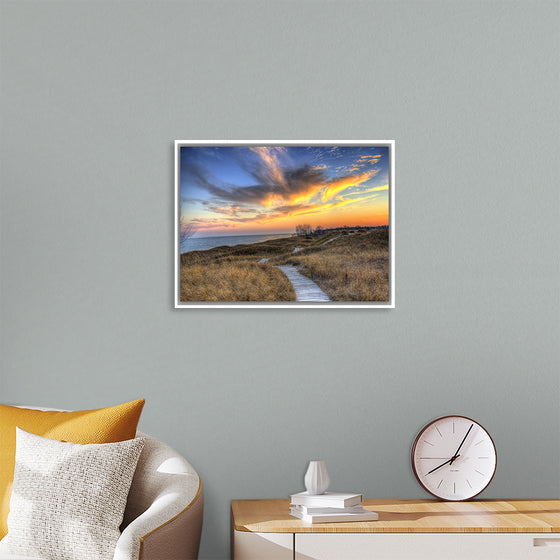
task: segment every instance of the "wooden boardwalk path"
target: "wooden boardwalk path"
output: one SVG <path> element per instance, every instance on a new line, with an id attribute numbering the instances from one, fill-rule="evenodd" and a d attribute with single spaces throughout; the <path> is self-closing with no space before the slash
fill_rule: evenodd
<path id="1" fill-rule="evenodd" d="M 296 301 L 307 302 L 326 302 L 331 301 L 327 294 L 314 282 L 310 279 L 296 271 L 296 267 L 291 265 L 283 265 L 278 267 L 288 278 L 293 285 L 296 296 Z"/>

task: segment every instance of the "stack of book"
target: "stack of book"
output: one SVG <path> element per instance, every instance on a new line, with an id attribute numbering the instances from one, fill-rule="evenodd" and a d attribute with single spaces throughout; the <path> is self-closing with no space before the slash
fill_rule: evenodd
<path id="1" fill-rule="evenodd" d="M 307 492 L 301 492 L 291 496 L 291 502 L 290 509 L 291 515 L 310 523 L 345 522 L 368 521 L 374 521 L 378 519 L 378 514 L 367 510 L 362 505 L 362 495 L 358 494 L 334 492 L 327 492 L 317 495 L 311 495 Z"/>

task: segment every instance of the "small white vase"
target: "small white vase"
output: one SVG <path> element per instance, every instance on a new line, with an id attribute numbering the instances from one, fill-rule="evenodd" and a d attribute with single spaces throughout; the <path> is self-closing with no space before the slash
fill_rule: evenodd
<path id="1" fill-rule="evenodd" d="M 323 494 L 327 489 L 329 487 L 330 481 L 324 461 L 320 460 L 311 460 L 309 464 L 307 471 L 304 478 L 305 486 L 308 494 L 313 495 Z"/>

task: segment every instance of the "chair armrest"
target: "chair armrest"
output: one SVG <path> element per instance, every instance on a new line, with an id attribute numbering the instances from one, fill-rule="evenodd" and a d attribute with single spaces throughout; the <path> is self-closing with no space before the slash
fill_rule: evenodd
<path id="1" fill-rule="evenodd" d="M 184 509 L 180 509 L 184 504 L 177 495 L 169 492 L 164 493 L 157 498 L 148 509 L 125 528 L 118 541 L 113 560 L 160 560 L 164 558 L 168 560 L 197 560 L 198 554 L 203 516 L 203 494 L 201 484 L 195 497 Z"/>
<path id="2" fill-rule="evenodd" d="M 120 535 L 113 560 L 197 560 L 202 525 L 203 503 L 202 483 L 194 468 L 181 456 L 168 446 L 151 437 L 139 432 L 137 436 L 144 437 L 145 444 L 132 483 Z"/>

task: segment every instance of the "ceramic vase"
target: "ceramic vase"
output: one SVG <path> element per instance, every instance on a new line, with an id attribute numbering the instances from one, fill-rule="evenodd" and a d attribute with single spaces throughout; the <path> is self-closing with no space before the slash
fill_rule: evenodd
<path id="1" fill-rule="evenodd" d="M 307 471 L 304 478 L 305 486 L 308 494 L 313 495 L 323 494 L 327 489 L 329 487 L 330 481 L 324 461 L 320 460 L 311 460 L 309 464 Z"/>

